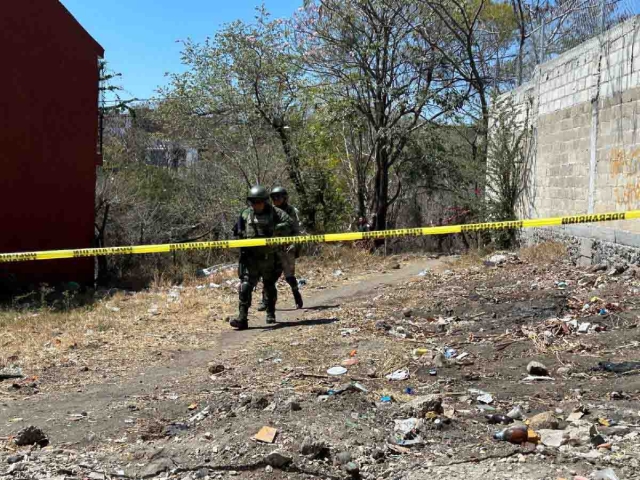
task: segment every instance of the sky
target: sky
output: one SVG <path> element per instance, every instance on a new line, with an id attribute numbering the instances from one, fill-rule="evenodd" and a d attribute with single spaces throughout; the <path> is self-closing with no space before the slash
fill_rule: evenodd
<path id="1" fill-rule="evenodd" d="M 111 70 L 123 74 L 119 82 L 130 98 L 146 99 L 154 96 L 157 87 L 168 83 L 164 73 L 176 73 L 184 70 L 180 61 L 181 44 L 176 41 L 190 38 L 196 41 L 203 41 L 207 36 L 211 36 L 223 25 L 238 19 L 250 22 L 254 19 L 256 8 L 263 0 L 110 0 L 103 2 L 88 0 L 59 0 L 105 49 L 105 58 Z M 274 18 L 289 16 L 302 4 L 302 0 L 264 0 L 265 5 Z"/>

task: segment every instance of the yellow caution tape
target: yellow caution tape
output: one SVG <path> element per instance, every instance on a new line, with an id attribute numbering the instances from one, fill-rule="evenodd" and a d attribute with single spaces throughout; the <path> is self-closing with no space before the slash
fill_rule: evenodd
<path id="1" fill-rule="evenodd" d="M 121 247 L 79 249 L 0 254 L 0 263 L 27 261 L 75 258 L 114 255 L 129 255 L 196 250 L 221 249 L 297 244 L 336 242 L 405 237 L 410 236 L 422 236 L 481 231 L 569 225 L 574 224 L 636 219 L 640 218 L 640 210 L 618 213 L 608 213 L 513 221 L 460 225 L 403 229 L 367 232 L 357 232 L 302 236 L 219 241 Z"/>

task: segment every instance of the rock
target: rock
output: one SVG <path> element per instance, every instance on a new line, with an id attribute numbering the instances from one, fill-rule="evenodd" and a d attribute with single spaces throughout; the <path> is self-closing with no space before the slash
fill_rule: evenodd
<path id="1" fill-rule="evenodd" d="M 506 255 L 500 254 L 496 254 L 491 256 L 488 260 L 491 264 L 496 265 L 501 265 L 507 262 L 508 259 Z"/>
<path id="2" fill-rule="evenodd" d="M 559 421 L 555 416 L 553 412 L 546 412 L 535 415 L 531 418 L 529 425 L 532 429 L 537 431 L 542 429 L 553 430 L 557 429 L 559 425 Z"/>
<path id="3" fill-rule="evenodd" d="M 300 451 L 304 455 L 313 457 L 314 459 L 321 458 L 325 458 L 329 456 L 329 450 L 324 442 L 319 442 L 315 441 L 310 437 L 306 437 L 303 441 Z"/>
<path id="4" fill-rule="evenodd" d="M 375 368 L 370 368 L 366 373 L 367 377 L 372 378 L 376 378 L 377 376 L 377 369 Z"/>
<path id="5" fill-rule="evenodd" d="M 225 369 L 224 365 L 211 363 L 208 365 L 208 369 L 209 373 L 214 375 L 219 374 L 225 371 Z"/>
<path id="6" fill-rule="evenodd" d="M 105 480 L 105 476 L 104 473 L 95 472 L 91 472 L 88 476 L 89 479 L 92 480 Z"/>
<path id="7" fill-rule="evenodd" d="M 399 263 L 396 263 L 392 264 L 390 268 L 393 270 L 398 270 L 402 267 L 401 266 Z"/>
<path id="8" fill-rule="evenodd" d="M 196 479 L 200 479 L 204 478 L 209 475 L 209 473 L 208 469 L 204 468 L 201 468 L 196 472 L 195 477 Z"/>
<path id="9" fill-rule="evenodd" d="M 383 321 L 377 321 L 375 324 L 376 329 L 381 330 L 387 331 L 391 330 L 391 327 L 387 322 Z"/>
<path id="10" fill-rule="evenodd" d="M 265 463 L 275 468 L 282 468 L 286 466 L 294 460 L 283 451 L 274 451 L 266 456 L 264 459 Z"/>
<path id="11" fill-rule="evenodd" d="M 12 475 L 15 473 L 25 471 L 27 468 L 25 464 L 23 463 L 15 463 L 17 464 L 12 464 L 8 469 L 6 473 L 10 475 Z"/>
<path id="12" fill-rule="evenodd" d="M 24 377 L 24 376 L 21 369 L 16 367 L 17 368 L 12 368 L 6 367 L 8 368 L 4 368 L 0 369 L 0 381 L 11 379 L 19 379 Z"/>
<path id="13" fill-rule="evenodd" d="M 408 308 L 404 308 L 402 312 L 403 316 L 408 318 L 412 316 L 412 309 Z"/>
<path id="14" fill-rule="evenodd" d="M 7 463 L 9 464 L 13 464 L 21 462 L 24 458 L 24 455 L 17 454 L 19 455 L 13 455 L 8 457 L 7 459 Z"/>
<path id="15" fill-rule="evenodd" d="M 614 391 L 609 394 L 611 400 L 622 400 L 626 398 L 626 395 L 622 392 L 618 392 Z"/>
<path id="16" fill-rule="evenodd" d="M 622 436 L 626 435 L 630 433 L 630 427 L 621 425 L 620 426 L 604 427 L 599 429 L 600 433 L 606 436 L 616 436 L 614 435 Z"/>
<path id="17" fill-rule="evenodd" d="M 588 333 L 591 323 L 587 322 L 583 322 L 582 324 L 581 322 L 578 328 L 578 333 Z"/>
<path id="18" fill-rule="evenodd" d="M 596 471 L 593 475 L 594 480 L 619 480 L 619 478 L 616 474 L 613 469 L 609 468 L 606 469 L 598 471 Z"/>
<path id="19" fill-rule="evenodd" d="M 594 273 L 595 273 L 607 270 L 608 267 L 606 263 L 601 263 L 599 264 L 593 265 L 589 270 L 589 272 Z"/>
<path id="20" fill-rule="evenodd" d="M 350 462 L 346 464 L 345 469 L 348 474 L 355 478 L 358 478 L 360 471 L 359 465 L 354 462 Z"/>
<path id="21" fill-rule="evenodd" d="M 345 465 L 352 461 L 352 457 L 350 453 L 345 451 L 341 452 L 336 455 L 334 463 L 340 465 Z"/>
<path id="22" fill-rule="evenodd" d="M 272 473 L 273 471 L 273 467 L 271 465 L 267 465 L 265 468 L 265 472 L 268 473 Z"/>
<path id="23" fill-rule="evenodd" d="M 385 457 L 385 452 L 384 450 L 380 448 L 376 448 L 373 452 L 372 454 L 372 458 L 375 460 L 383 460 Z"/>
<path id="24" fill-rule="evenodd" d="M 580 421 L 581 419 L 584 415 L 584 413 L 577 411 L 579 412 L 573 412 L 566 418 L 567 422 L 571 422 L 572 423 Z"/>
<path id="25" fill-rule="evenodd" d="M 40 428 L 33 426 L 28 426 L 18 432 L 14 439 L 15 444 L 18 446 L 38 445 L 42 447 L 48 445 L 49 441 L 44 433 Z"/>
<path id="26" fill-rule="evenodd" d="M 164 427 L 163 431 L 163 435 L 167 437 L 172 437 L 176 436 L 185 431 L 189 429 L 189 425 L 180 422 L 176 422 L 171 424 Z"/>
<path id="27" fill-rule="evenodd" d="M 628 269 L 628 265 L 626 264 L 620 263 L 616 263 L 608 273 L 607 275 L 612 276 L 619 275 L 623 273 Z"/>
<path id="28" fill-rule="evenodd" d="M 539 362 L 535 361 L 531 361 L 527 366 L 527 370 L 530 375 L 537 376 L 549 376 L 549 372 L 546 366 Z"/>
<path id="29" fill-rule="evenodd" d="M 559 367 L 556 371 L 558 375 L 569 375 L 571 372 L 571 367 L 563 366 L 565 367 Z"/>
<path id="30" fill-rule="evenodd" d="M 174 463 L 170 460 L 166 458 L 160 458 L 153 461 L 146 466 L 139 476 L 142 478 L 149 478 L 154 477 L 158 475 L 163 472 L 168 471 L 175 467 Z"/>
<path id="31" fill-rule="evenodd" d="M 425 416 L 428 412 L 434 412 L 439 414 L 443 414 L 444 410 L 442 406 L 442 398 L 436 394 L 431 394 L 433 395 L 420 396 L 407 403 L 402 406 L 402 410 L 410 415 L 420 418 Z"/>
<path id="32" fill-rule="evenodd" d="M 536 431 L 540 437 L 541 443 L 548 447 L 553 447 L 558 448 L 565 443 L 565 432 L 558 430 L 541 429 Z"/>
<path id="33" fill-rule="evenodd" d="M 249 408 L 260 410 L 264 410 L 265 408 L 269 406 L 269 402 L 267 398 L 263 396 L 259 395 L 257 395 L 252 397 L 249 406 Z"/>

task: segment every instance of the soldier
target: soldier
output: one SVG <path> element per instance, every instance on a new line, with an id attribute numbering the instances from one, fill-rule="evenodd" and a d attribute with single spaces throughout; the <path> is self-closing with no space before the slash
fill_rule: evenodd
<path id="1" fill-rule="evenodd" d="M 276 247 L 270 246 L 241 248 L 238 271 L 241 282 L 239 289 L 239 314 L 237 318 L 230 321 L 231 326 L 239 330 L 248 329 L 248 313 L 251 303 L 252 292 L 262 276 L 264 285 L 266 308 L 266 324 L 272 324 L 276 322 L 275 310 L 277 298 L 276 282 L 282 272 L 276 253 Z M 250 207 L 245 209 L 241 214 L 234 230 L 239 238 L 268 238 L 277 235 L 288 235 L 293 225 L 292 219 L 280 209 L 269 204 L 269 196 L 267 190 L 261 186 L 254 186 L 247 197 Z"/>
<path id="2" fill-rule="evenodd" d="M 297 309 L 303 308 L 303 301 L 295 274 L 295 262 L 299 255 L 299 245 L 289 245 L 278 250 L 278 255 L 285 277 L 286 282 L 290 285 Z M 298 209 L 288 203 L 288 191 L 283 187 L 276 187 L 272 189 L 270 196 L 274 205 L 282 210 L 289 215 L 293 222 L 290 234 L 292 236 L 301 235 L 299 213 Z M 258 310 L 266 309 L 266 300 L 264 296 L 266 289 L 263 289 L 263 300 Z"/>

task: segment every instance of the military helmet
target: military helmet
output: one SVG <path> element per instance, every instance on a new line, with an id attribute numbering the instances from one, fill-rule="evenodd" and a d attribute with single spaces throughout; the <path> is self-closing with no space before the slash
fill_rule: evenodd
<path id="1" fill-rule="evenodd" d="M 250 189 L 250 191 L 247 197 L 247 200 L 262 200 L 266 201 L 269 199 L 269 195 L 265 187 L 260 185 L 256 185 Z"/>
<path id="2" fill-rule="evenodd" d="M 279 196 L 287 197 L 288 196 L 288 192 L 285 188 L 281 186 L 277 186 L 272 189 L 270 195 L 272 197 L 276 195 L 281 195 Z"/>

